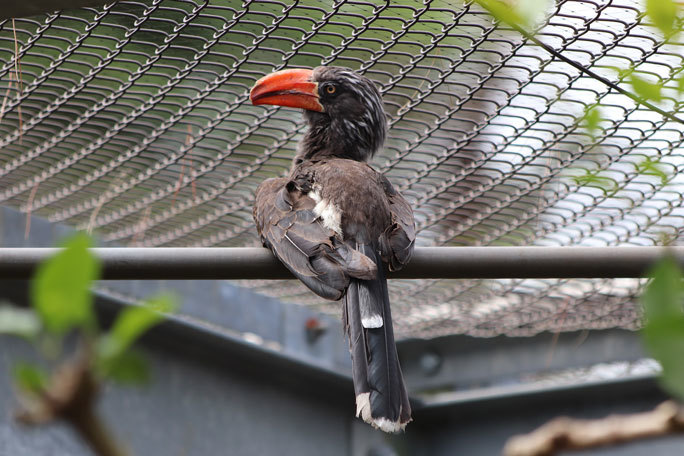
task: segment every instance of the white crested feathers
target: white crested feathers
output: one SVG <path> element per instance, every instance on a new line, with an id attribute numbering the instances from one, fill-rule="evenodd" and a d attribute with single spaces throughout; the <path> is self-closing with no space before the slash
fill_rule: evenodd
<path id="1" fill-rule="evenodd" d="M 318 192 L 315 190 L 308 193 L 308 196 L 312 198 L 316 203 L 316 205 L 313 210 L 314 214 L 322 220 L 324 226 L 332 230 L 342 236 L 341 221 L 341 213 L 337 207 L 326 199 L 323 199 Z"/>
<path id="2" fill-rule="evenodd" d="M 371 415 L 370 392 L 358 394 L 356 397 L 356 416 L 361 418 L 364 421 L 374 427 L 388 433 L 396 433 L 405 429 L 407 423 L 402 423 L 399 421 L 392 421 L 384 417 L 374 418 Z"/>

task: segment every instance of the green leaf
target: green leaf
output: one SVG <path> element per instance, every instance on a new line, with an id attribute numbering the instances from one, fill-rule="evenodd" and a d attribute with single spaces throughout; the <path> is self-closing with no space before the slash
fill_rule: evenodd
<path id="1" fill-rule="evenodd" d="M 491 14 L 494 18 L 500 22 L 523 28 L 534 27 L 537 22 L 542 19 L 544 14 L 547 10 L 550 3 L 548 0 L 518 0 L 514 2 L 510 2 L 505 0 L 475 0 L 479 4 Z"/>
<path id="2" fill-rule="evenodd" d="M 109 332 L 99 339 L 96 353 L 98 366 L 103 376 L 110 376 L 115 375 L 116 366 L 120 363 L 127 363 L 132 361 L 125 359 L 126 353 L 139 337 L 153 326 L 163 320 L 164 314 L 173 311 L 176 307 L 174 298 L 168 295 L 161 295 L 147 301 L 144 305 L 127 308 L 120 313 Z"/>
<path id="3" fill-rule="evenodd" d="M 659 177 L 662 185 L 666 185 L 669 178 L 669 174 L 663 170 L 660 161 L 656 159 L 655 160 L 648 156 L 646 159 L 639 163 L 635 165 L 638 173 L 644 175 L 649 175 Z"/>
<path id="4" fill-rule="evenodd" d="M 662 92 L 661 94 L 662 84 L 660 83 L 652 83 L 634 74 L 632 74 L 630 78 L 631 83 L 634 90 L 638 96 L 644 99 L 651 101 L 657 101 L 657 102 L 662 100 Z"/>
<path id="5" fill-rule="evenodd" d="M 684 288 L 682 285 L 682 273 L 679 266 L 674 258 L 668 256 L 656 264 L 646 275 L 653 278 L 644 291 L 642 298 L 644 305 L 645 316 L 647 320 L 652 320 L 662 318 L 666 319 L 672 316 L 684 315 L 682 311 L 681 301 L 683 296 Z"/>
<path id="6" fill-rule="evenodd" d="M 626 69 L 615 66 L 607 66 L 606 68 L 616 72 L 619 79 L 623 79 L 630 75 L 634 72 L 634 68 L 632 67 L 626 68 Z"/>
<path id="7" fill-rule="evenodd" d="M 504 23 L 511 23 L 515 25 L 523 25 L 524 22 L 522 17 L 512 8 L 507 4 L 498 0 L 477 0 L 477 3 L 481 5 L 485 9 L 497 20 Z"/>
<path id="8" fill-rule="evenodd" d="M 598 106 L 590 107 L 588 105 L 580 122 L 584 124 L 591 137 L 595 139 L 596 134 L 599 129 L 599 124 L 603 119 L 601 111 Z"/>
<path id="9" fill-rule="evenodd" d="M 684 73 L 682 73 L 678 79 L 677 82 L 678 83 L 677 86 L 678 94 L 681 95 L 684 93 Z"/>
<path id="10" fill-rule="evenodd" d="M 149 381 L 150 375 L 148 366 L 142 355 L 135 351 L 129 350 L 109 359 L 100 366 L 100 371 L 103 376 L 120 383 L 125 384 L 143 384 Z"/>
<path id="11" fill-rule="evenodd" d="M 575 183 L 580 186 L 585 186 L 597 188 L 603 191 L 606 196 L 612 196 L 617 191 L 618 187 L 617 182 L 613 179 L 608 177 L 600 176 L 600 170 L 591 171 L 584 169 L 584 174 L 577 176 L 573 176 L 572 178 Z"/>
<path id="12" fill-rule="evenodd" d="M 37 336 L 41 328 L 40 322 L 34 311 L 30 309 L 20 308 L 6 304 L 0 306 L 0 334 L 7 334 L 33 339 Z"/>
<path id="13" fill-rule="evenodd" d="M 110 331 L 105 337 L 106 343 L 105 352 L 122 352 L 126 350 L 145 332 L 164 318 L 163 312 L 170 312 L 175 308 L 174 299 L 170 296 L 164 295 L 153 298 L 140 306 L 127 308 L 121 312 Z"/>
<path id="14" fill-rule="evenodd" d="M 676 31 L 678 8 L 677 4 L 672 0 L 646 0 L 646 13 L 655 26 L 661 30 L 666 36 Z"/>
<path id="15" fill-rule="evenodd" d="M 682 305 L 682 300 L 684 289 L 682 285 L 682 271 L 674 258 L 669 257 L 660 261 L 648 275 L 653 278 L 643 293 L 642 300 L 646 321 L 641 333 L 646 348 L 649 352 L 661 365 L 663 370 L 661 380 L 664 387 L 672 394 L 680 399 L 684 399 L 684 342 L 684 309 Z"/>
<path id="16" fill-rule="evenodd" d="M 62 334 L 76 327 L 87 328 L 94 327 L 94 318 L 92 308 L 92 295 L 90 289 L 91 285 L 99 276 L 100 266 L 99 261 L 87 250 L 90 246 L 90 240 L 85 234 L 79 234 L 67 241 L 63 250 L 50 259 L 40 265 L 33 282 L 32 291 L 33 304 L 47 330 L 57 334 Z"/>
<path id="17" fill-rule="evenodd" d="M 45 389 L 45 385 L 47 384 L 47 374 L 42 368 L 25 363 L 18 363 L 13 368 L 13 376 L 17 385 L 24 391 L 30 393 L 37 393 Z"/>
<path id="18" fill-rule="evenodd" d="M 650 354 L 659 362 L 663 369 L 661 374 L 660 381 L 664 388 L 674 396 L 681 400 L 684 399 L 684 363 L 682 363 L 682 357 L 684 357 L 684 317 L 680 317 L 669 321 L 663 320 L 655 321 L 649 324 L 642 332 L 644 343 Z"/>

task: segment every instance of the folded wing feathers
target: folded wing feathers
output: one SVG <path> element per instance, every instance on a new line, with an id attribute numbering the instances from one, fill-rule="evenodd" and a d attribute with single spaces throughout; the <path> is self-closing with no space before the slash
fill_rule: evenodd
<path id="1" fill-rule="evenodd" d="M 342 259 L 344 263 L 346 272 L 352 277 L 364 280 L 373 280 L 377 275 L 377 265 L 369 257 L 355 249 L 352 248 L 345 244 L 342 244 L 337 247 L 336 251 Z"/>
<path id="2" fill-rule="evenodd" d="M 288 192 L 287 179 L 269 179 L 260 185 L 257 191 L 254 217 L 263 242 L 303 283 L 320 296 L 335 300 L 341 298 L 349 283 L 349 278 L 372 279 L 377 275 L 377 267 L 370 258 L 345 244 L 337 238 L 335 232 L 325 227 L 313 212 L 315 202 L 306 196 L 298 194 L 298 199 Z"/>
<path id="3" fill-rule="evenodd" d="M 397 192 L 390 186 L 391 192 L 386 190 L 390 205 L 393 223 L 383 235 L 385 239 L 380 243 L 386 247 L 383 250 L 383 259 L 389 263 L 389 269 L 392 271 L 398 270 L 408 263 L 413 253 L 415 238 L 415 224 L 412 209 L 408 202 Z"/>

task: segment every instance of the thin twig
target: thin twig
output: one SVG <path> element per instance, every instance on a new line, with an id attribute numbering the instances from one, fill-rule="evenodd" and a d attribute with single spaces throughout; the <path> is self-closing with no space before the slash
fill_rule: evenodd
<path id="1" fill-rule="evenodd" d="M 2 104 L 0 107 L 0 122 L 4 116 L 6 107 L 7 106 L 7 102 L 9 98 L 9 95 L 14 83 L 13 80 L 14 74 L 13 72 L 9 72 L 9 82 L 3 98 Z"/>
<path id="2" fill-rule="evenodd" d="M 564 56 L 548 45 L 544 43 L 532 35 L 526 32 L 521 28 L 515 25 L 511 26 L 520 33 L 523 33 L 525 37 L 558 59 L 574 67 L 583 73 L 600 82 L 623 95 L 627 96 L 638 104 L 642 105 L 659 114 L 671 120 L 684 124 L 684 120 L 660 108 L 643 98 L 623 88 L 609 80 L 569 58 Z"/>
<path id="3" fill-rule="evenodd" d="M 627 96 L 638 104 L 642 105 L 655 112 L 671 120 L 684 124 L 684 120 L 656 106 L 645 99 L 623 88 L 609 80 L 599 75 L 592 70 L 565 56 L 534 36 L 534 34 L 529 32 L 519 25 L 511 21 L 505 21 L 507 25 L 520 34 L 526 39 L 537 45 L 557 59 L 577 69 L 588 76 L 600 82 L 623 95 Z M 480 0 L 475 0 L 484 8 L 489 11 L 486 5 Z"/>
<path id="4" fill-rule="evenodd" d="M 578 420 L 565 417 L 557 418 L 528 434 L 511 437 L 504 449 L 504 456 L 551 456 L 560 451 L 575 450 L 581 450 L 603 446 L 612 445 L 647 438 L 684 432 L 684 411 L 681 406 L 673 401 L 666 401 L 653 410 L 648 412 L 625 415 L 614 415 L 594 420 Z"/>
<path id="5" fill-rule="evenodd" d="M 106 191 L 102 193 L 96 206 L 91 213 L 86 231 L 87 235 L 91 235 L 94 229 L 96 219 L 104 204 L 111 190 L 118 186 L 121 182 L 122 183 L 127 174 L 123 169 L 118 175 L 108 186 Z"/>
<path id="6" fill-rule="evenodd" d="M 551 345 L 548 352 L 546 362 L 546 367 L 549 368 L 552 362 L 554 353 L 557 346 L 560 335 L 561 330 L 557 329 L 554 333 L 552 339 Z M 563 307 L 560 311 L 561 319 L 557 326 L 562 328 L 568 314 L 567 312 L 567 308 L 569 304 L 569 299 L 565 299 Z"/>
<path id="7" fill-rule="evenodd" d="M 144 240 L 145 232 L 147 228 L 150 211 L 151 207 L 147 206 L 138 225 L 131 241 L 130 245 L 138 245 Z"/>
<path id="8" fill-rule="evenodd" d="M 14 66 L 15 78 L 18 83 L 19 92 L 18 96 L 21 96 L 21 92 L 23 92 L 23 85 L 20 59 L 19 54 L 18 42 L 16 32 L 15 21 L 13 17 L 12 22 L 14 41 L 14 46 L 15 50 L 14 61 Z M 17 105 L 19 120 L 19 143 L 21 144 L 23 140 L 23 118 L 21 108 L 21 103 Z"/>
<path id="9" fill-rule="evenodd" d="M 31 217 L 32 207 L 39 185 L 37 182 L 32 189 L 27 200 L 26 211 L 25 235 L 24 238 L 27 239 L 29 238 L 31 225 Z"/>
<path id="10" fill-rule="evenodd" d="M 176 199 L 181 187 L 184 177 L 185 170 L 188 157 L 184 156 L 182 160 L 182 164 L 180 173 L 174 193 L 172 198 L 172 202 L 171 206 L 174 207 Z M 192 140 L 192 128 L 189 123 L 187 126 L 187 132 L 185 142 L 186 146 L 190 144 Z M 187 151 L 186 156 L 192 153 L 192 147 Z M 193 186 L 193 198 L 194 196 L 194 188 Z M 194 181 L 193 179 L 192 184 L 194 186 Z"/>
<path id="11" fill-rule="evenodd" d="M 197 172 L 195 168 L 193 159 L 192 157 L 193 151 L 192 149 L 188 151 L 188 165 L 190 169 L 191 183 L 191 191 L 193 199 L 197 200 Z"/>

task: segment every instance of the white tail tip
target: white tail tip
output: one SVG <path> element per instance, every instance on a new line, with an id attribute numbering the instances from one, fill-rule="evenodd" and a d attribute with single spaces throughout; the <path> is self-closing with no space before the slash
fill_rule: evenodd
<path id="1" fill-rule="evenodd" d="M 374 418 L 371 416 L 370 393 L 362 393 L 356 396 L 356 416 L 361 418 L 361 419 L 375 428 L 388 433 L 397 433 L 401 431 L 404 431 L 407 423 L 402 423 L 399 421 L 392 421 L 386 418 Z"/>

